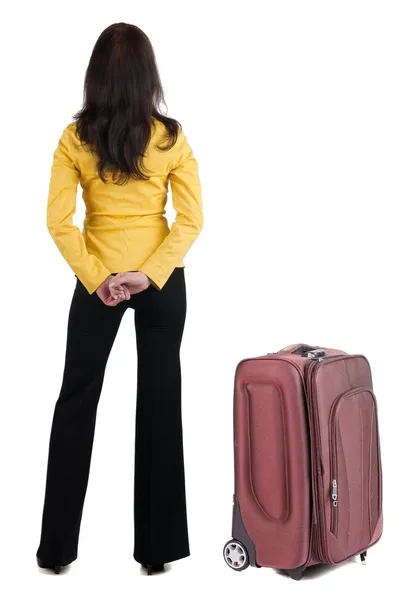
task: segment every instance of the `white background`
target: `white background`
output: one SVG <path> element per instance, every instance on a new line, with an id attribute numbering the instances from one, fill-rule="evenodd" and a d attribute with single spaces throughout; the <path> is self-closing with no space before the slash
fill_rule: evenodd
<path id="1" fill-rule="evenodd" d="M 0 428 L 0 595 L 4 598 L 98 598 L 231 597 L 344 598 L 346 594 L 373 596 L 406 579 L 408 416 L 407 357 L 408 350 L 407 231 L 409 136 L 408 34 L 409 4 L 403 1 L 235 1 L 17 2 L 2 17 L 2 194 L 1 258 L 2 262 L 1 331 L 3 358 Z M 46 202 L 52 155 L 62 130 L 81 105 L 83 78 L 93 45 L 104 27 L 119 21 L 135 23 L 149 35 L 155 49 L 170 114 L 181 122 L 200 164 L 206 226 L 186 259 L 188 313 L 182 350 L 184 431 L 191 557 L 175 562 L 166 575 L 144 578 L 133 558 L 133 444 L 137 362 L 131 309 L 126 313 L 109 360 L 99 409 L 89 485 L 82 522 L 78 559 L 59 577 L 41 572 L 36 564 L 51 418 L 62 378 L 68 310 L 76 281 L 46 230 Z M 366 354 L 371 363 L 378 402 L 383 456 L 385 529 L 382 539 L 369 553 L 366 568 L 354 561 L 335 569 L 325 568 L 297 583 L 268 568 L 233 572 L 223 563 L 222 547 L 230 537 L 233 482 L 232 399 L 234 368 L 240 359 L 273 351 L 296 341 Z M 76 221 L 80 226 L 84 210 L 80 194 Z"/>

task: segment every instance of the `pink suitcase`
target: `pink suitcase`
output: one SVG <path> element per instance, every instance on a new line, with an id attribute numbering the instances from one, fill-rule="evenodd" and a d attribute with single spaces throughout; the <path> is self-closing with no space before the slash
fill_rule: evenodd
<path id="1" fill-rule="evenodd" d="M 369 363 L 363 355 L 353 355 L 337 350 L 299 344 L 285 348 L 277 353 L 242 360 L 237 366 L 234 384 L 234 444 L 235 486 L 233 507 L 232 540 L 226 543 L 223 553 L 226 563 L 235 570 L 244 570 L 247 566 L 270 567 L 284 570 L 294 579 L 301 579 L 307 567 L 319 563 L 337 564 L 358 554 L 364 564 L 367 550 L 380 539 L 383 527 L 382 504 L 382 475 L 376 399 L 373 390 Z"/>

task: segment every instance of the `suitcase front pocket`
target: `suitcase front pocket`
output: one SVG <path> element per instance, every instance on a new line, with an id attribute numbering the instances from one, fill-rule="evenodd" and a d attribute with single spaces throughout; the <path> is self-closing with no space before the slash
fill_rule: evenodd
<path id="1" fill-rule="evenodd" d="M 330 505 L 330 531 L 336 538 L 346 557 L 351 556 L 369 545 L 381 510 L 381 475 L 376 398 L 370 388 L 354 388 L 338 397 L 332 405 L 329 418 L 330 485 L 329 495 Z"/>

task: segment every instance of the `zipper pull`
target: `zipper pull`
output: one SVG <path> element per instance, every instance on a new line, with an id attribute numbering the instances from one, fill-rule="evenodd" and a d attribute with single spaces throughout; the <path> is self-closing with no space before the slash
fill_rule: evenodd
<path id="1" fill-rule="evenodd" d="M 331 493 L 332 501 L 333 506 L 336 507 L 338 503 L 338 490 L 337 481 L 338 480 L 334 479 L 332 481 L 332 489 Z"/>

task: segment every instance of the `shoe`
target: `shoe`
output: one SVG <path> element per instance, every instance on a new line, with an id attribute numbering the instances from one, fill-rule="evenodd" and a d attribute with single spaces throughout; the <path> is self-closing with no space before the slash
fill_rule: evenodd
<path id="1" fill-rule="evenodd" d="M 55 564 L 47 563 L 38 557 L 37 558 L 37 563 L 40 568 L 50 569 L 55 571 L 54 572 L 55 574 L 59 574 L 61 570 L 62 566 L 57 564 Z"/>
<path id="2" fill-rule="evenodd" d="M 142 562 L 142 567 L 147 571 L 147 575 L 151 575 L 155 573 L 163 572 L 165 569 L 164 564 L 143 564 Z"/>

